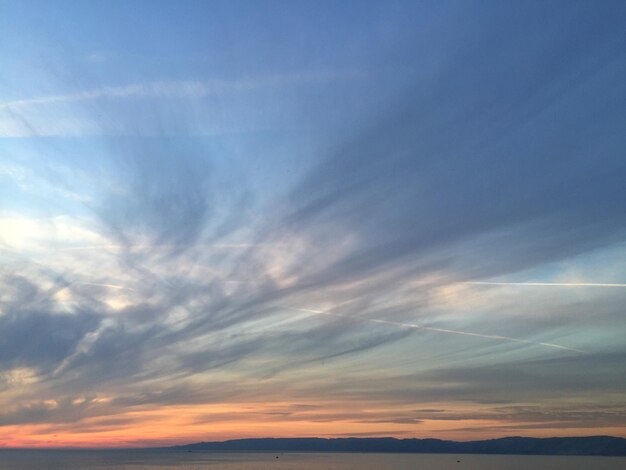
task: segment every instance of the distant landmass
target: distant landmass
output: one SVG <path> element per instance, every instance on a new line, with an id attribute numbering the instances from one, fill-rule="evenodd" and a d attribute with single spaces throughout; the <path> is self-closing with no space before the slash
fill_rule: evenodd
<path id="1" fill-rule="evenodd" d="M 460 442 L 435 439 L 398 439 L 389 437 L 373 438 L 274 438 L 242 439 L 219 442 L 203 442 L 172 447 L 176 449 L 190 451 L 204 451 L 227 452 L 237 451 L 306 452 L 342 452 L 439 453 L 498 454 L 539 455 L 617 456 L 626 456 L 626 439 L 608 436 L 585 437 L 543 438 L 510 437 L 488 440 Z"/>

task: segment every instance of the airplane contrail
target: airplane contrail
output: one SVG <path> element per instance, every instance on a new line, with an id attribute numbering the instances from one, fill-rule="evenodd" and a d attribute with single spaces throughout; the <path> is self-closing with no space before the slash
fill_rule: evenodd
<path id="1" fill-rule="evenodd" d="M 85 282 L 73 282 L 73 284 L 86 285 L 104 287 L 123 290 L 128 290 L 133 291 L 134 289 L 124 286 L 112 284 L 99 283 Z"/>
<path id="2" fill-rule="evenodd" d="M 507 286 L 544 286 L 548 287 L 552 286 L 561 287 L 626 287 L 626 284 L 614 283 L 586 283 L 582 282 L 576 283 L 566 283 L 544 282 L 498 282 L 476 281 L 469 282 L 464 282 L 461 284 L 472 285 L 484 285 Z"/>
<path id="3" fill-rule="evenodd" d="M 292 308 L 293 310 L 322 315 L 336 316 L 346 318 L 377 323 L 388 324 L 406 328 L 425 330 L 449 334 L 453 334 L 480 338 L 494 340 L 505 341 L 533 345 L 574 352 L 579 353 L 588 353 L 585 351 L 553 343 L 540 342 L 529 340 L 498 335 L 490 335 L 463 331 L 424 326 L 419 324 L 398 322 L 387 320 L 364 318 L 354 316 L 303 308 Z"/>

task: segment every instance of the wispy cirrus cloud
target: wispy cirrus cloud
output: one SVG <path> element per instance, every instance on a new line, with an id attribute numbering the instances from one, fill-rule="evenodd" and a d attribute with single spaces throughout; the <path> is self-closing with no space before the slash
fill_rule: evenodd
<path id="1" fill-rule="evenodd" d="M 527 344 L 570 351 L 578 353 L 586 353 L 584 351 L 557 344 L 527 340 L 498 335 L 489 335 L 472 332 L 433 327 L 412 323 L 408 323 L 372 318 L 364 318 L 349 316 L 350 319 L 390 325 L 406 328 L 431 331 L 446 334 L 459 335 L 498 341 L 504 341 Z M 325 311 L 316 310 L 301 308 L 294 309 L 296 310 L 321 315 L 332 315 L 342 316 L 341 314 Z"/>
<path id="2" fill-rule="evenodd" d="M 328 71 L 316 71 L 246 78 L 229 79 L 161 81 L 156 81 L 115 86 L 108 86 L 71 93 L 51 95 L 0 102 L 0 110 L 5 109 L 17 111 L 32 107 L 105 99 L 144 98 L 157 98 L 161 97 L 178 98 L 199 98 L 224 94 L 249 92 L 261 89 L 297 85 L 301 86 L 332 83 L 338 80 L 349 80 L 362 79 L 366 76 L 364 72 L 353 70 L 330 70 Z"/>
<path id="3" fill-rule="evenodd" d="M 464 283 L 467 285 L 501 286 L 518 286 L 541 287 L 626 287 L 626 284 L 614 283 L 602 283 L 580 282 L 561 282 L 563 283 L 555 282 L 503 282 L 481 281 L 473 281 Z"/>

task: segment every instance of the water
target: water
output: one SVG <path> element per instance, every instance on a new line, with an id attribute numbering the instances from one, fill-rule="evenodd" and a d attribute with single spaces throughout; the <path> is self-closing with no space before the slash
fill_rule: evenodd
<path id="1" fill-rule="evenodd" d="M 479 455 L 423 454 L 318 453 L 217 453 L 145 450 L 72 451 L 50 450 L 0 450 L 0 470 L 89 470 L 93 469 L 138 470 L 199 469 L 223 470 L 346 470 L 350 469 L 369 470 L 451 470 L 526 470 L 530 469 L 553 470 L 622 470 L 626 468 L 626 457 L 590 457 Z"/>

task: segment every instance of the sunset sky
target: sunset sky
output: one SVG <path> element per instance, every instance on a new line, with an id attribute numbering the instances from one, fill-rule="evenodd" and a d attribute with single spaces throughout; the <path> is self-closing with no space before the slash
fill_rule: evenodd
<path id="1" fill-rule="evenodd" d="M 247 1 L 62 1 L 0 0 L 0 446 L 150 446 L 247 437 L 368 436 L 425 437 L 466 440 L 508 436 L 626 435 L 626 3 L 622 1 Z"/>

